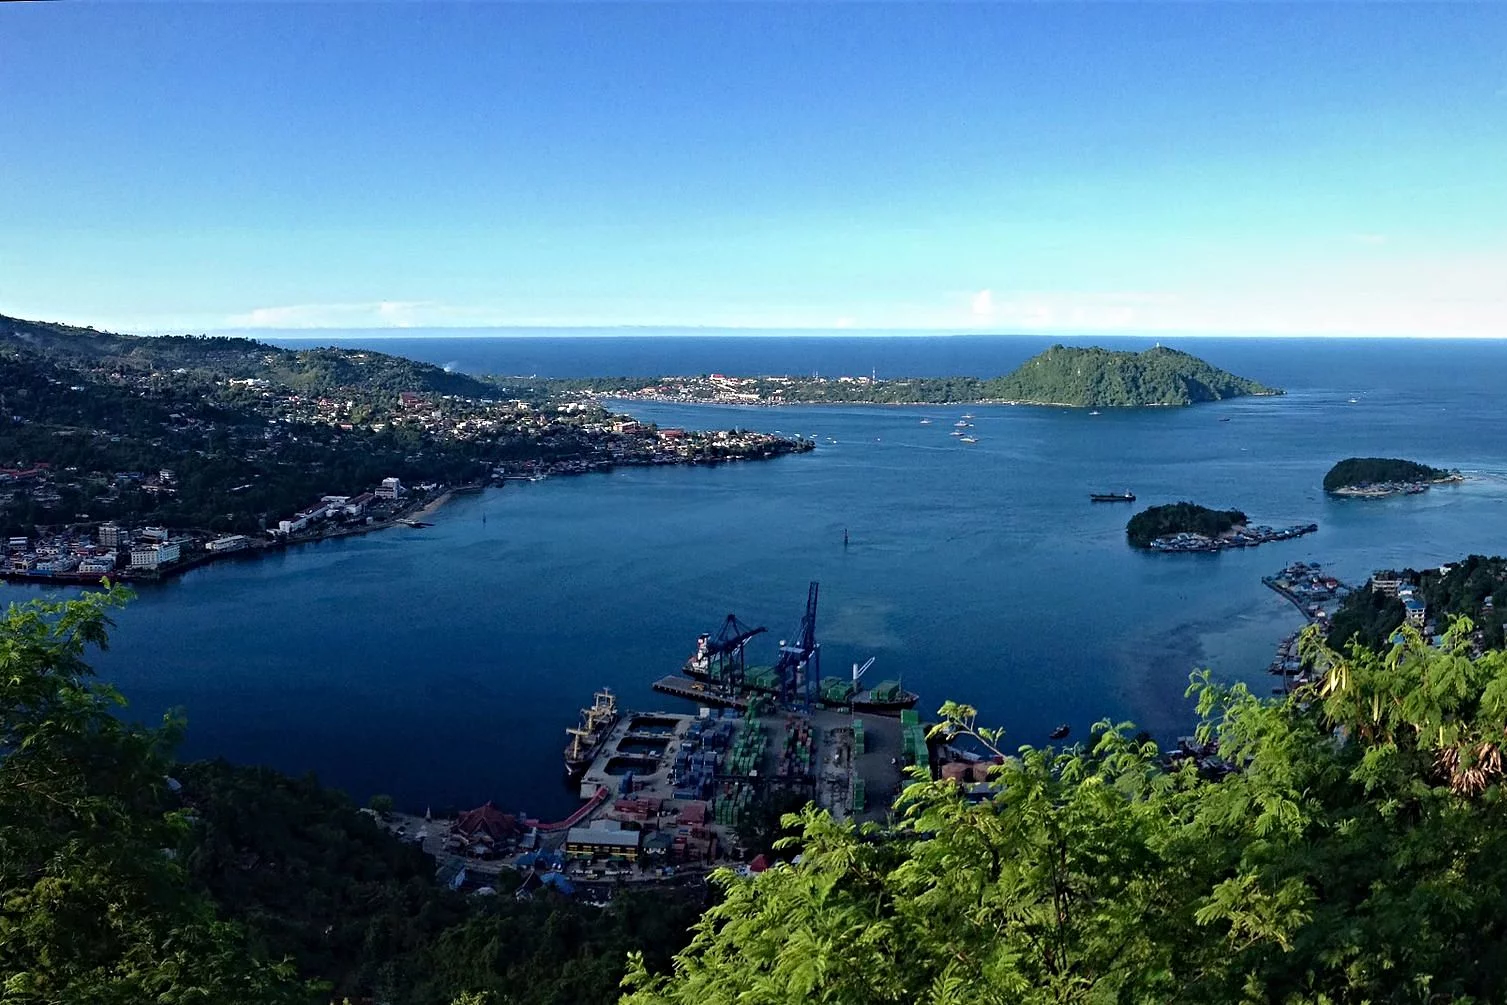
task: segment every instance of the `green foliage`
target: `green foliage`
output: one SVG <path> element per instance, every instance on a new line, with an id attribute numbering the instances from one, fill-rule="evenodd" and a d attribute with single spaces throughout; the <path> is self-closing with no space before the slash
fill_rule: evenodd
<path id="1" fill-rule="evenodd" d="M 225 1002 L 272 1003 L 308 1001 L 308 990 L 292 980 L 290 969 L 246 953 L 240 931 L 219 919 L 211 902 L 193 890 L 179 862 L 168 853 L 183 835 L 186 819 L 167 796 L 165 778 L 181 723 L 171 718 L 158 730 L 129 725 L 114 714 L 123 703 L 117 691 L 95 680 L 83 657 L 89 648 L 106 644 L 107 611 L 126 599 L 122 590 L 72 600 L 11 605 L 0 622 L 0 1003 L 53 1003 Z"/>
<path id="2" fill-rule="evenodd" d="M 1324 491 L 1332 492 L 1347 488 L 1360 488 L 1379 484 L 1426 483 L 1450 478 L 1455 473 L 1408 460 L 1401 459 L 1352 457 L 1337 462 L 1326 474 L 1323 480 Z"/>
<path id="3" fill-rule="evenodd" d="M 699 889 L 620 896 L 604 909 L 560 898 L 547 888 L 522 901 L 511 896 L 518 880 L 506 873 L 495 898 L 469 898 L 436 885 L 433 859 L 378 828 L 343 795 L 307 779 L 214 761 L 175 766 L 170 756 L 182 722 L 171 718 L 158 730 L 129 725 L 118 716 L 124 699 L 94 678 L 84 658 L 90 646 L 105 646 L 109 611 L 127 597 L 116 589 L 72 600 L 11 605 L 0 624 L 0 1005 L 184 1003 L 298 1005 L 373 998 L 396 1005 L 444 1005 L 455 1000 L 520 1005 L 612 1002 L 631 950 L 657 970 L 666 968 L 706 901 Z M 182 783 L 178 795 L 169 792 L 168 775 Z"/>
<path id="4" fill-rule="evenodd" d="M 1504 644 L 1504 621 L 1507 617 L 1507 558 L 1472 555 L 1463 560 L 1423 571 L 1407 570 L 1393 574 L 1414 586 L 1434 621 L 1442 627 L 1452 618 L 1463 616 L 1472 619 L 1477 631 L 1476 643 L 1483 648 L 1502 648 Z M 1343 649 L 1353 641 L 1375 650 L 1385 649 L 1404 618 L 1403 604 L 1374 590 L 1357 590 L 1344 600 L 1332 619 L 1326 641 L 1332 648 Z"/>
<path id="5" fill-rule="evenodd" d="M 415 847 L 395 840 L 343 795 L 309 778 L 291 778 L 269 769 L 241 767 L 218 761 L 184 765 L 179 776 L 199 821 L 183 840 L 181 858 L 195 883 L 244 928 L 257 952 L 294 961 L 299 973 L 332 985 L 337 997 L 373 997 L 398 1005 L 443 1005 L 464 992 L 486 992 L 507 1005 L 613 1002 L 629 951 L 642 952 L 660 970 L 687 941 L 687 932 L 705 904 L 697 890 L 617 897 L 606 910 L 563 898 L 546 888 L 521 901 L 513 895 L 520 882 L 515 873 L 502 872 L 493 897 L 470 897 L 436 885 L 434 861 Z"/>
<path id="6" fill-rule="evenodd" d="M 988 398 L 1018 402 L 1060 404 L 1087 407 L 1182 405 L 1235 397 L 1281 393 L 1256 382 L 1230 374 L 1190 354 L 1159 346 L 1139 353 L 1057 345 L 1037 355 L 1009 375 L 986 382 Z"/>
<path id="7" fill-rule="evenodd" d="M 1461 622 L 1437 651 L 1407 628 L 1405 644 L 1383 656 L 1362 649 L 1341 657 L 1309 632 L 1302 646 L 1322 670 L 1321 682 L 1280 703 L 1195 675 L 1202 736 L 1234 770 L 1217 781 L 1102 722 L 1092 743 L 1063 750 L 1023 748 L 996 768 L 991 798 L 973 803 L 956 783 L 918 779 L 901 797 L 895 829 L 856 828 L 808 808 L 798 819 L 800 860 L 752 878 L 721 875 L 727 899 L 707 914 L 671 976 L 631 972 L 629 1003 L 836 1002 L 1143 1003 L 1184 1002 L 1483 1002 L 1507 1000 L 1507 818 L 1501 746 L 1507 733 L 1507 653 L 1469 656 L 1469 623 Z M 967 735 L 999 750 L 1003 734 L 980 729 L 967 705 L 941 709 L 943 735 Z"/>
<path id="8" fill-rule="evenodd" d="M 1360 589 L 1345 597 L 1331 619 L 1326 638 L 1327 644 L 1336 649 L 1343 649 L 1354 643 L 1375 650 L 1382 649 L 1405 620 L 1405 610 L 1402 602 L 1395 597 L 1389 597 L 1377 590 Z"/>
<path id="9" fill-rule="evenodd" d="M 1157 537 L 1186 532 L 1215 537 L 1247 521 L 1247 515 L 1238 510 L 1219 511 L 1184 501 L 1173 504 L 1153 506 L 1135 515 L 1128 521 L 1126 531 L 1129 542 L 1136 547 L 1147 548 Z"/>

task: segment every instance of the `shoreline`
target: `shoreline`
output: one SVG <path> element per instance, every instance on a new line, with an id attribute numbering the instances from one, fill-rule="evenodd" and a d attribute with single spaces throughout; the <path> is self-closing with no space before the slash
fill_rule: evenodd
<path id="1" fill-rule="evenodd" d="M 401 510 L 389 518 L 375 523 L 339 527 L 313 536 L 256 543 L 240 550 L 220 553 L 205 552 L 167 568 L 149 573 L 129 574 L 129 570 L 116 570 L 115 574 L 81 575 L 74 573 L 53 574 L 0 571 L 0 581 L 37 586 L 48 585 L 85 588 L 102 586 L 106 580 L 113 584 L 132 586 L 139 584 L 162 585 L 189 572 L 224 561 L 259 559 L 297 547 L 316 544 L 323 541 L 378 532 L 400 526 L 409 526 L 411 521 L 437 514 L 456 494 L 483 490 L 485 484 L 448 488 L 414 508 Z"/>
<path id="2" fill-rule="evenodd" d="M 640 402 L 701 407 L 708 406 L 765 408 L 818 407 L 929 408 L 948 408 L 984 406 L 995 406 L 1125 410 L 1147 408 L 1186 408 L 1249 397 L 1276 397 L 1281 395 L 1271 394 L 1254 394 L 1222 399 L 1181 403 L 1158 402 L 1130 405 L 1088 404 L 1027 400 L 991 399 L 975 399 L 946 402 L 904 401 L 774 401 L 770 400 L 748 401 L 725 401 L 681 398 L 662 395 L 625 395 L 591 392 L 585 395 L 594 401 L 631 403 Z"/>
<path id="3" fill-rule="evenodd" d="M 1449 476 L 1428 481 L 1390 484 L 1386 486 L 1347 486 L 1325 491 L 1330 495 L 1343 498 L 1370 499 L 1380 499 L 1400 495 L 1422 494 L 1435 485 L 1462 484 L 1468 480 L 1465 475 L 1457 473 Z"/>

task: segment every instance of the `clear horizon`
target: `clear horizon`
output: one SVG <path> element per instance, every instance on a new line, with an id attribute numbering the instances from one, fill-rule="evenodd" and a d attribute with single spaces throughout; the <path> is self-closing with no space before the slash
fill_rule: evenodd
<path id="1" fill-rule="evenodd" d="M 1169 5 L 457 4 L 396 5 L 0 4 L 0 120 L 9 141 L 0 204 L 0 309 L 17 316 L 127 331 L 319 332 L 514 329 L 1009 333 L 1064 337 L 1507 337 L 1507 122 L 1507 4 L 1280 5 L 1211 3 Z"/>

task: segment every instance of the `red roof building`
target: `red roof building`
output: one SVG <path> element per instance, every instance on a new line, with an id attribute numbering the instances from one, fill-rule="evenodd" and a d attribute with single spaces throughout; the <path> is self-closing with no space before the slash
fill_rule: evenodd
<path id="1" fill-rule="evenodd" d="M 502 812 L 490 801 L 481 807 L 461 813 L 455 822 L 454 830 L 470 839 L 485 838 L 494 842 L 518 835 L 522 831 L 516 817 Z"/>

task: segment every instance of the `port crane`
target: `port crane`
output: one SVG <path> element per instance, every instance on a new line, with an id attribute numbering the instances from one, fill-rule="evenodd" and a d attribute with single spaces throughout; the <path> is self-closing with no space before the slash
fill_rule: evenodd
<path id="1" fill-rule="evenodd" d="M 820 675 L 819 646 L 815 639 L 819 583 L 813 580 L 809 585 L 806 609 L 800 625 L 798 636 L 795 642 L 780 641 L 778 660 L 774 667 L 778 680 L 780 702 L 788 707 L 797 707 L 807 712 L 815 705 L 816 689 Z"/>
<path id="2" fill-rule="evenodd" d="M 764 626 L 750 627 L 740 622 L 734 614 L 729 613 L 718 635 L 702 634 L 697 641 L 697 650 L 693 660 L 715 682 L 742 688 L 745 678 L 745 647 L 751 639 L 767 631 Z"/>

